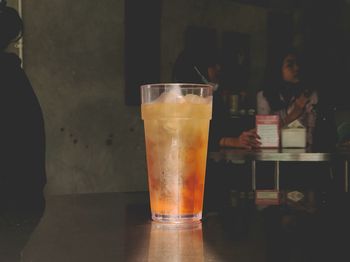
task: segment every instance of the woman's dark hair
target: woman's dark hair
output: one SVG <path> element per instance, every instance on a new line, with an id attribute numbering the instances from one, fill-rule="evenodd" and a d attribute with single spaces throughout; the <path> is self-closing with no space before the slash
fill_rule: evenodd
<path id="1" fill-rule="evenodd" d="M 281 101 L 280 96 L 282 90 L 287 87 L 288 83 L 285 82 L 282 75 L 282 68 L 284 59 L 289 55 L 293 55 L 296 56 L 296 60 L 300 63 L 301 57 L 298 51 L 294 48 L 288 48 L 275 52 L 270 58 L 267 64 L 265 75 L 264 86 L 262 90 L 263 94 L 266 98 L 270 105 L 272 110 L 279 110 L 285 106 L 284 102 Z M 293 88 L 293 92 L 297 92 L 301 87 L 298 85 Z"/>
<path id="2" fill-rule="evenodd" d="M 6 6 L 6 1 L 2 1 L 0 0 L 0 49 L 3 50 L 12 42 L 16 42 L 17 40 L 21 38 L 23 30 L 23 22 L 17 11 L 13 8 Z"/>

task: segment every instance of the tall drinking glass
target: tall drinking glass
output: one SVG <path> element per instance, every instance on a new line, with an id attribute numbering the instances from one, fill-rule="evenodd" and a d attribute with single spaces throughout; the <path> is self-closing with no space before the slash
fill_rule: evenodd
<path id="1" fill-rule="evenodd" d="M 178 223 L 198 221 L 202 218 L 202 213 L 207 152 L 209 125 L 212 113 L 212 89 L 211 85 L 189 84 L 154 84 L 141 86 L 142 109 L 142 117 L 144 121 L 149 188 L 152 217 L 154 221 Z"/>

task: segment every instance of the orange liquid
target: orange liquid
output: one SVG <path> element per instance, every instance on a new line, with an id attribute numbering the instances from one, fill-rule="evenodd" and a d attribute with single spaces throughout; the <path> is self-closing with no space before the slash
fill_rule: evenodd
<path id="1" fill-rule="evenodd" d="M 208 138 L 209 122 L 211 115 L 211 104 L 169 104 L 150 104 L 142 105 L 142 112 L 144 120 L 147 157 L 148 177 L 152 215 L 163 216 L 176 219 L 195 217 L 201 217 L 203 202 L 206 162 Z M 165 118 L 164 113 L 169 110 L 176 114 L 176 118 Z"/>

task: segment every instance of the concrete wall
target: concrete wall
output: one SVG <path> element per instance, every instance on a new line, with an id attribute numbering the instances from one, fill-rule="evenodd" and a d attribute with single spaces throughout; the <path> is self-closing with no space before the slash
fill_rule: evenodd
<path id="1" fill-rule="evenodd" d="M 47 193 L 60 193 L 122 191 L 144 190 L 146 182 L 145 155 L 143 137 L 143 128 L 138 107 L 128 107 L 124 105 L 123 58 L 123 46 L 124 32 L 123 28 L 124 8 L 123 1 L 109 0 L 96 1 L 44 0 L 24 1 L 23 11 L 25 24 L 24 51 L 24 67 L 32 82 L 44 112 L 47 144 Z"/>
<path id="2" fill-rule="evenodd" d="M 217 30 L 218 34 L 218 40 L 220 41 L 222 33 L 226 31 L 233 31 L 248 34 L 251 40 L 250 47 L 251 57 L 250 80 L 248 84 L 247 90 L 251 92 L 259 88 L 263 77 L 266 55 L 266 24 L 267 10 L 264 8 L 246 5 L 241 5 L 231 1 L 225 0 L 216 1 L 206 0 L 195 0 L 179 1 L 165 0 L 162 11 L 162 71 L 161 73 L 163 82 L 169 80 L 171 75 L 171 70 L 179 53 L 182 50 L 184 41 L 183 36 L 185 29 L 188 25 L 208 27 Z"/>
<path id="3" fill-rule="evenodd" d="M 23 14 L 25 26 L 24 45 L 24 67 L 32 83 L 44 111 L 47 146 L 47 173 L 48 183 L 46 189 L 47 194 L 56 194 L 90 192 L 131 191 L 143 190 L 147 188 L 145 155 L 143 129 L 139 107 L 124 106 L 124 60 L 124 0 L 87 0 L 81 1 L 59 0 L 33 0 L 23 2 Z M 163 0 L 162 26 L 161 75 L 162 81 L 169 81 L 171 68 L 183 44 L 182 35 L 184 28 L 188 25 L 200 25 L 249 33 L 252 37 L 252 69 L 251 86 L 256 87 L 261 78 L 265 52 L 265 9 L 239 5 L 226 0 L 215 1 L 185 0 Z"/>

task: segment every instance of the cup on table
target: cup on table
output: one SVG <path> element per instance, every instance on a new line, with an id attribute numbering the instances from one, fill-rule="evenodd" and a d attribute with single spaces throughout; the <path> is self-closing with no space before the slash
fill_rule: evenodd
<path id="1" fill-rule="evenodd" d="M 142 112 L 142 117 L 144 121 L 148 178 L 152 219 L 159 222 L 181 223 L 199 221 L 202 217 L 202 213 L 207 152 L 209 125 L 212 114 L 212 89 L 211 85 L 169 83 L 171 84 L 153 84 L 141 86 Z"/>

